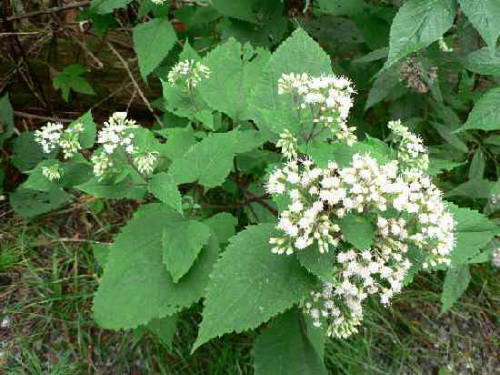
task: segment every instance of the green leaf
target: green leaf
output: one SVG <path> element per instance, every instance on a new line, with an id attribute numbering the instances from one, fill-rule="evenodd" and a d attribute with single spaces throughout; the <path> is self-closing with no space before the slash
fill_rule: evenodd
<path id="1" fill-rule="evenodd" d="M 25 172 L 35 168 L 40 161 L 55 156 L 55 152 L 48 154 L 43 153 L 41 146 L 35 142 L 34 135 L 34 131 L 26 131 L 28 132 L 23 132 L 18 136 L 14 138 L 12 146 L 13 155 L 11 161 L 14 166 L 21 171 Z"/>
<path id="2" fill-rule="evenodd" d="M 335 250 L 331 249 L 328 253 L 320 253 L 317 246 L 313 246 L 302 250 L 297 253 L 297 257 L 301 265 L 303 266 L 310 272 L 321 279 L 325 281 L 333 281 L 333 274 L 334 266 L 336 262 L 336 254 Z"/>
<path id="3" fill-rule="evenodd" d="M 101 267 L 104 267 L 107 262 L 110 250 L 110 244 L 104 243 L 97 243 L 92 245 L 92 249 L 94 256 Z"/>
<path id="4" fill-rule="evenodd" d="M 164 203 L 178 212 L 182 214 L 182 198 L 180 193 L 172 177 L 168 173 L 162 172 L 153 176 L 149 182 L 148 186 L 148 190 L 158 199 Z"/>
<path id="5" fill-rule="evenodd" d="M 249 119 L 247 104 L 250 92 L 256 81 L 260 76 L 263 67 L 271 55 L 266 50 L 260 49 L 253 51 L 247 56 L 242 55 L 243 46 L 232 38 L 220 45 L 212 51 L 203 59 L 203 63 L 210 68 L 211 74 L 209 78 L 201 82 L 199 86 L 199 90 L 204 99 L 210 107 L 216 110 L 227 114 L 236 121 Z"/>
<path id="6" fill-rule="evenodd" d="M 55 188 L 49 191 L 45 192 L 30 189 L 18 188 L 14 193 L 10 194 L 10 203 L 15 212 L 21 215 L 29 218 L 52 211 L 66 204 L 71 198 L 71 196 L 59 188 Z"/>
<path id="7" fill-rule="evenodd" d="M 127 6 L 132 0 L 92 0 L 91 7 L 101 14 L 111 13 L 113 10 Z"/>
<path id="8" fill-rule="evenodd" d="M 300 121 L 292 99 L 289 95 L 278 95 L 277 82 L 283 73 L 308 73 L 312 75 L 330 74 L 332 72 L 330 58 L 312 38 L 302 29 L 297 29 L 289 38 L 280 45 L 272 55 L 257 82 L 250 99 L 250 110 L 252 118 L 260 128 L 279 134 L 285 129 L 298 133 L 300 126 Z"/>
<path id="9" fill-rule="evenodd" d="M 167 138 L 167 142 L 163 146 L 160 152 L 171 160 L 177 159 L 182 157 L 190 148 L 190 147 L 196 143 L 192 127 L 189 126 L 185 128 L 167 128 L 156 131 L 159 134 Z"/>
<path id="10" fill-rule="evenodd" d="M 492 55 L 494 54 L 498 38 L 500 35 L 500 3 L 496 0 L 476 0 L 472 1 L 468 0 L 459 0 L 460 7 L 463 12 L 476 29 L 477 29 L 484 40 L 489 47 Z"/>
<path id="11" fill-rule="evenodd" d="M 420 49 L 425 48 L 438 39 L 452 26 L 455 15 L 455 6 L 453 0 L 407 0 L 399 10 L 392 23 L 390 32 L 389 51 L 388 59 L 384 67 L 387 68 L 397 61 Z"/>
<path id="12" fill-rule="evenodd" d="M 429 167 L 427 173 L 433 176 L 435 176 L 445 171 L 450 171 L 464 164 L 465 163 L 450 160 L 434 158 L 430 158 Z"/>
<path id="13" fill-rule="evenodd" d="M 498 111 L 498 105 L 500 102 L 500 87 L 496 87 L 485 93 L 475 104 L 471 112 L 470 112 L 466 122 L 458 131 L 461 131 L 471 129 L 479 129 L 489 131 L 500 130 L 500 111 Z"/>
<path id="14" fill-rule="evenodd" d="M 88 111 L 83 115 L 76 120 L 71 123 L 68 128 L 73 127 L 78 124 L 83 124 L 83 132 L 79 136 L 79 143 L 83 149 L 91 148 L 94 146 L 96 139 L 96 124 L 94 123 L 91 111 Z"/>
<path id="15" fill-rule="evenodd" d="M 480 74 L 487 75 L 500 76 L 500 49 L 495 50 L 494 54 L 487 48 L 483 48 L 469 54 L 465 59 L 464 64 L 466 68 L 472 71 Z"/>
<path id="16" fill-rule="evenodd" d="M 368 250 L 373 242 L 375 232 L 375 228 L 372 222 L 366 217 L 350 213 L 340 220 L 339 223 L 342 234 L 348 242 L 358 249 L 363 250 Z"/>
<path id="17" fill-rule="evenodd" d="M 144 78 L 157 68 L 175 44 L 177 37 L 172 25 L 168 19 L 163 19 L 155 18 L 148 22 L 137 25 L 133 30 L 133 39 L 134 47 L 139 59 L 139 66 L 142 77 Z"/>
<path id="18" fill-rule="evenodd" d="M 260 334 L 256 339 L 253 352 L 255 373 L 257 375 L 319 375 L 328 373 L 322 360 L 304 331 L 306 327 L 299 314 L 294 308 L 279 316 L 264 330 Z"/>
<path id="19" fill-rule="evenodd" d="M 71 64 L 64 68 L 62 72 L 57 75 L 53 77 L 53 85 L 55 89 L 60 89 L 62 92 L 62 96 L 66 103 L 69 99 L 69 95 L 70 91 L 72 91 L 85 94 L 94 95 L 95 93 L 93 89 L 89 83 L 82 75 L 89 71 L 84 67 L 79 64 Z"/>
<path id="20" fill-rule="evenodd" d="M 370 89 L 367 100 L 365 104 L 365 111 L 383 100 L 391 94 L 396 86 L 399 85 L 400 79 L 400 74 L 398 66 L 394 66 L 384 71 L 376 77 L 371 88 Z"/>
<path id="21" fill-rule="evenodd" d="M 163 231 L 170 222 L 182 220 L 180 215 L 162 204 L 149 204 L 141 207 L 121 231 L 112 245 L 99 287 L 95 295 L 93 308 L 95 319 L 102 327 L 112 329 L 125 329 L 134 328 L 147 323 L 153 319 L 171 315 L 189 306 L 204 296 L 207 282 L 218 253 L 218 247 L 215 239 L 211 239 L 201 252 L 193 267 L 178 283 L 174 283 L 168 273 L 162 260 L 163 255 L 162 236 Z"/>
<path id="22" fill-rule="evenodd" d="M 460 196 L 469 198 L 480 199 L 488 199 L 491 195 L 491 191 L 495 184 L 494 182 L 484 179 L 479 179 L 475 178 L 477 179 L 472 179 L 460 184 L 449 191 L 445 192 L 445 197 L 449 197 Z"/>
<path id="23" fill-rule="evenodd" d="M 254 328 L 297 303 L 311 291 L 312 281 L 308 274 L 293 257 L 281 256 L 272 253 L 269 239 L 275 224 L 261 224 L 256 226 L 250 226 L 231 239 L 229 245 L 215 266 L 207 290 L 203 318 L 197 340 L 194 345 L 193 350 L 214 337 L 231 332 L 240 332 Z"/>
<path id="24" fill-rule="evenodd" d="M 480 150 L 478 150 L 474 153 L 469 170 L 469 180 L 480 179 L 482 179 L 484 175 L 485 169 L 485 165 L 486 161 L 483 152 Z"/>
<path id="25" fill-rule="evenodd" d="M 253 4 L 256 2 L 253 0 L 240 0 L 236 1 L 232 0 L 211 0 L 211 5 L 221 13 L 226 16 L 231 17 L 245 21 L 256 23 L 257 21 L 256 17 L 253 10 Z"/>
<path id="26" fill-rule="evenodd" d="M 317 12 L 338 16 L 352 16 L 358 14 L 362 12 L 366 6 L 365 0 L 334 0 L 336 1 L 328 0 L 320 0 L 314 3 L 317 7 Z"/>
<path id="27" fill-rule="evenodd" d="M 458 150 L 464 153 L 468 153 L 468 147 L 461 139 L 453 130 L 446 126 L 436 122 L 430 121 L 429 123 L 434 127 L 442 138 L 447 141 L 448 144 Z"/>
<path id="28" fill-rule="evenodd" d="M 154 319 L 146 325 L 147 330 L 156 335 L 165 346 L 170 349 L 172 348 L 172 343 L 175 333 L 177 329 L 178 315 L 177 314 L 165 317 L 157 319 Z"/>
<path id="29" fill-rule="evenodd" d="M 197 258 L 202 248 L 209 240 L 211 233 L 209 227 L 202 223 L 194 220 L 183 220 L 168 224 L 163 231 L 163 261 L 175 284 L 188 272 Z"/>
<path id="30" fill-rule="evenodd" d="M 189 183 L 196 181 L 207 188 L 212 188 L 222 184 L 232 168 L 233 164 L 233 159 L 236 154 L 247 152 L 261 145 L 264 141 L 260 132 L 254 131 L 241 131 L 235 130 L 230 132 L 224 133 L 211 134 L 200 142 L 196 144 L 185 154 L 183 158 L 174 160 L 170 168 L 169 173 L 177 184 Z"/>
<path id="31" fill-rule="evenodd" d="M 226 243 L 231 237 L 235 235 L 235 229 L 238 223 L 237 218 L 230 214 L 225 212 L 221 212 L 203 221 L 206 225 L 208 225 L 217 238 L 220 243 Z"/>
<path id="32" fill-rule="evenodd" d="M 4 94 L 0 99 L 0 146 L 2 145 L 3 141 L 13 135 L 14 129 L 14 116 L 13 109 L 10 102 L 8 94 Z"/>
<path id="33" fill-rule="evenodd" d="M 462 208 L 452 204 L 449 204 L 450 211 L 454 216 L 456 223 L 456 245 L 451 255 L 452 266 L 457 266 L 466 263 L 480 252 L 481 248 L 485 246 L 499 231 L 497 226 L 483 215 L 476 211 L 466 208 Z"/>
<path id="34" fill-rule="evenodd" d="M 59 161 L 53 160 L 44 160 L 37 165 L 33 170 L 28 172 L 29 174 L 28 179 L 20 186 L 24 189 L 29 189 L 43 191 L 47 192 L 54 189 L 58 187 L 58 185 L 55 181 L 51 181 L 44 176 L 42 172 L 44 167 L 48 167 Z"/>
<path id="35" fill-rule="evenodd" d="M 441 304 L 442 302 L 441 312 L 443 313 L 449 310 L 453 304 L 457 301 L 467 288 L 470 281 L 470 277 L 469 266 L 464 264 L 454 268 L 452 268 L 447 271 L 446 277 L 444 282 L 443 289 L 441 296 Z"/>
<path id="36" fill-rule="evenodd" d="M 143 198 L 146 192 L 146 187 L 142 185 L 137 185 L 132 181 L 128 179 L 117 183 L 113 181 L 108 181 L 106 180 L 100 181 L 95 177 L 82 184 L 75 186 L 76 189 L 98 198 L 117 199 L 136 199 L 138 200 Z"/>

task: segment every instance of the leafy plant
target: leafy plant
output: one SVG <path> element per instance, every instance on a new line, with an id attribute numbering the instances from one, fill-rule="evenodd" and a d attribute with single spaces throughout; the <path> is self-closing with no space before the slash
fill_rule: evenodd
<path id="1" fill-rule="evenodd" d="M 179 314 L 203 301 L 203 316 L 193 350 L 221 335 L 255 329 L 259 332 L 253 350 L 256 374 L 327 373 L 323 360 L 326 339 L 345 339 L 361 330 L 366 301 L 373 300 L 386 305 L 420 272 L 445 271 L 441 310 L 448 311 L 468 286 L 472 264 L 489 261 L 497 249 L 498 161 L 500 120 L 495 106 L 500 98 L 494 77 L 498 76 L 497 40 L 500 33 L 497 7 L 493 1 L 479 1 L 474 6 L 465 1 L 408 0 L 400 7 L 365 1 L 314 2 L 308 17 L 297 17 L 293 33 L 282 1 L 247 0 L 239 2 L 219 0 L 199 6 L 170 7 L 166 2 L 140 2 L 138 23 L 133 27 L 133 40 L 141 78 L 161 81 L 163 97 L 154 104 L 164 112 L 165 124 L 143 127 L 123 112 L 116 112 L 101 127 L 95 124 L 90 111 L 66 127 L 56 123 L 23 134 L 13 143 L 13 163 L 29 177 L 10 197 L 12 207 L 28 218 L 59 208 L 79 193 L 103 199 L 134 199 L 141 205 L 110 245 L 102 246 L 104 269 L 93 307 L 96 321 L 104 328 L 155 331 L 169 346 Z M 53 82 L 68 101 L 70 90 L 90 94 L 94 92 L 82 75 L 87 69 L 71 64 Z M 94 0 L 86 16 L 96 20 L 134 2 L 118 0 Z M 182 22 L 186 29 L 174 29 L 169 14 Z"/>

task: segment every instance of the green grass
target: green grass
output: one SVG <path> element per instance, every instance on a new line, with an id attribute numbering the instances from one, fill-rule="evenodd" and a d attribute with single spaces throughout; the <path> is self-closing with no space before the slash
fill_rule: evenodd
<path id="1" fill-rule="evenodd" d="M 135 207 L 120 202 L 95 215 L 84 205 L 78 205 L 63 213 L 50 215 L 29 224 L 14 216 L 0 224 L 0 320 L 8 316 L 11 325 L 0 329 L 0 373 L 11 374 L 246 374 L 252 374 L 251 344 L 255 334 L 229 335 L 205 345 L 191 356 L 190 349 L 196 337 L 196 324 L 201 320 L 200 305 L 183 313 L 171 348 L 167 348 L 152 334 L 141 332 L 116 332 L 100 329 L 93 321 L 91 311 L 92 295 L 97 285 L 101 269 L 92 253 L 91 244 L 97 241 L 108 241 Z M 442 281 L 440 275 L 426 275 L 417 279 L 416 283 L 395 299 L 391 310 L 374 303 L 369 306 L 363 330 L 353 338 L 344 341 L 336 340 L 329 343 L 326 350 L 326 361 L 332 374 L 426 374 L 437 373 L 492 374 L 499 365 L 495 355 L 498 342 L 495 338 L 495 313 L 498 309 L 498 284 L 496 270 L 482 265 L 472 268 L 473 280 L 468 292 L 449 313 L 440 316 L 439 295 Z"/>

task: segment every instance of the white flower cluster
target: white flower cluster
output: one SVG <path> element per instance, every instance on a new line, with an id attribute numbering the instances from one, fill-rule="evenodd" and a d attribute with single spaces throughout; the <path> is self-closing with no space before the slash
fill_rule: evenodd
<path id="1" fill-rule="evenodd" d="M 50 165 L 42 167 L 42 175 L 45 177 L 50 181 L 59 180 L 61 177 L 61 171 L 58 163 L 54 163 Z"/>
<path id="2" fill-rule="evenodd" d="M 297 159 L 297 140 L 287 128 L 283 133 L 280 134 L 280 138 L 276 144 L 277 147 L 281 148 L 281 153 L 288 159 Z"/>
<path id="3" fill-rule="evenodd" d="M 104 127 L 98 132 L 97 143 L 103 146 L 102 152 L 95 153 L 91 158 L 93 165 L 94 174 L 100 178 L 113 166 L 113 162 L 112 155 L 118 148 L 122 149 L 128 154 L 132 154 L 136 151 L 133 143 L 134 135 L 131 131 L 138 127 L 135 121 L 127 119 L 127 112 L 116 112 L 110 117 L 108 121 L 104 123 Z"/>
<path id="4" fill-rule="evenodd" d="M 161 5 L 167 2 L 167 0 L 151 0 L 154 4 Z"/>
<path id="5" fill-rule="evenodd" d="M 397 153 L 398 151 L 398 159 L 403 166 L 409 168 L 415 168 L 421 170 L 426 170 L 429 165 L 429 160 L 427 152 L 427 149 L 423 143 L 422 139 L 417 135 L 409 131 L 407 127 L 402 124 L 400 120 L 395 121 L 391 121 L 388 123 L 388 127 L 392 132 L 394 136 L 394 141 L 398 143 Z"/>
<path id="6" fill-rule="evenodd" d="M 195 62 L 195 61 L 191 59 L 189 60 L 184 60 L 179 62 L 172 68 L 168 74 L 168 82 L 173 85 L 177 83 L 180 80 L 184 81 L 188 89 L 195 88 L 203 79 L 207 79 L 210 75 L 211 71 L 207 66 L 199 62 Z"/>
<path id="7" fill-rule="evenodd" d="M 148 175 L 152 173 L 154 169 L 155 165 L 157 161 L 157 153 L 155 152 L 146 152 L 146 153 L 138 155 L 134 157 L 134 164 L 137 168 L 140 173 Z"/>
<path id="8" fill-rule="evenodd" d="M 314 249 L 303 250 L 316 244 L 320 253 L 347 246 L 348 250 L 338 253 L 334 282 L 324 284 L 321 290 L 312 293 L 311 298 L 304 306 L 305 311 L 311 315 L 318 326 L 323 318 L 328 321 L 328 335 L 344 338 L 355 332 L 362 319 L 362 302 L 370 295 L 377 294 L 383 304 L 387 304 L 393 296 L 401 291 L 403 281 L 411 264 L 407 255 L 410 246 L 419 249 L 424 256 L 424 267 L 450 263 L 449 255 L 454 247 L 454 220 L 442 201 L 442 194 L 432 183 L 429 177 L 419 170 L 400 169 L 396 160 L 382 165 L 369 155 L 355 154 L 350 165 L 341 168 L 334 162 L 329 162 L 326 168 L 319 168 L 309 159 L 291 160 L 271 174 L 266 189 L 269 194 L 286 194 L 291 199 L 287 209 L 280 213 L 277 228 L 283 235 L 269 239 L 274 246 L 272 252 L 279 254 L 292 254 L 297 251 L 314 251 Z M 344 240 L 339 221 L 348 214 L 377 217 L 375 225 L 377 229 L 370 249 L 362 251 L 354 248 Z"/>
<path id="9" fill-rule="evenodd" d="M 35 141 L 41 145 L 43 152 L 49 153 L 59 148 L 63 151 L 64 158 L 68 159 L 75 155 L 81 148 L 78 137 L 83 130 L 83 125 L 79 123 L 64 130 L 62 124 L 49 122 L 43 127 L 35 132 Z"/>
<path id="10" fill-rule="evenodd" d="M 347 122 L 347 118 L 350 110 L 353 105 L 353 100 L 352 95 L 354 92 L 351 81 L 344 77 L 338 77 L 334 75 L 323 75 L 316 78 L 305 73 L 301 74 L 283 74 L 278 81 L 278 94 L 291 94 L 297 103 L 300 110 L 310 108 L 313 118 L 313 122 L 330 129 L 333 134 L 337 139 L 346 141 L 350 146 L 356 141 L 356 137 L 353 133 L 355 127 L 348 127 Z M 321 127 L 318 132 L 322 130 Z"/>

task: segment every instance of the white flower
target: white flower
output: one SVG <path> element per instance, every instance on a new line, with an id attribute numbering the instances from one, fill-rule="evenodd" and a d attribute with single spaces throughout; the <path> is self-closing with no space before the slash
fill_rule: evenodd
<path id="1" fill-rule="evenodd" d="M 167 78 L 169 83 L 173 85 L 177 83 L 178 81 L 182 81 L 186 86 L 189 89 L 195 88 L 203 79 L 207 79 L 211 73 L 210 69 L 205 65 L 199 62 L 195 62 L 194 60 L 184 60 L 177 63 L 170 71 Z"/>
<path id="2" fill-rule="evenodd" d="M 48 179 L 50 181 L 59 180 L 61 177 L 61 173 L 62 175 L 59 165 L 60 164 L 56 162 L 48 166 L 43 166 L 42 169 L 42 175 Z"/>
<path id="3" fill-rule="evenodd" d="M 294 98 L 299 110 L 310 108 L 313 115 L 314 115 L 313 122 L 329 129 L 333 135 L 339 140 L 345 140 L 348 145 L 352 145 L 356 140 L 356 136 L 353 134 L 354 128 L 346 126 L 346 122 L 349 112 L 353 105 L 352 95 L 354 91 L 352 87 L 352 83 L 346 78 L 332 75 L 324 75 L 317 77 L 306 74 L 284 73 L 278 81 L 278 95 L 289 94 Z"/>
<path id="4" fill-rule="evenodd" d="M 146 152 L 146 153 L 134 156 L 134 164 L 137 168 L 140 173 L 148 175 L 152 173 L 154 169 L 155 165 L 157 161 L 157 157 L 158 153 L 154 152 Z"/>

